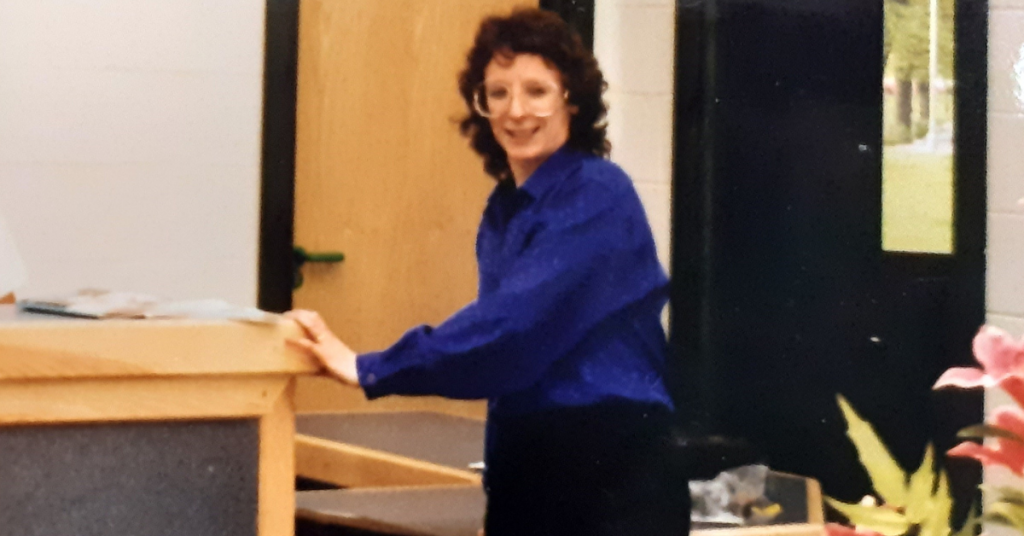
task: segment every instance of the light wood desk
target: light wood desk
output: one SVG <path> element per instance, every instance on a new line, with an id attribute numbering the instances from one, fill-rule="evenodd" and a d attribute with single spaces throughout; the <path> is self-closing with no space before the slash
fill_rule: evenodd
<path id="1" fill-rule="evenodd" d="M 284 345 L 285 337 L 299 335 L 295 325 L 266 326 L 227 322 L 172 321 L 80 320 L 20 313 L 12 305 L 0 305 L 0 525 L 5 533 L 30 535 L 129 534 L 140 536 L 236 534 L 283 536 L 294 534 L 294 375 L 315 373 L 314 363 Z"/>

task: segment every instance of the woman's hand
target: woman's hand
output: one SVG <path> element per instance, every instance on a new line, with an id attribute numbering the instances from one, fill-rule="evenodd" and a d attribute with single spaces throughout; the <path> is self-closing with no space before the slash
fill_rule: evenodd
<path id="1" fill-rule="evenodd" d="M 357 354 L 335 336 L 317 312 L 297 309 L 288 312 L 283 315 L 297 322 L 304 330 L 306 338 L 300 339 L 287 339 L 288 343 L 316 359 L 326 368 L 327 372 L 339 379 L 345 383 L 358 386 L 358 376 L 356 366 L 356 360 Z"/>

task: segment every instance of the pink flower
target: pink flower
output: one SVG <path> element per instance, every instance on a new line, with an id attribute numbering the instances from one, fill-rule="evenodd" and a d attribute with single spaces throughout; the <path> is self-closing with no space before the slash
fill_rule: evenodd
<path id="1" fill-rule="evenodd" d="M 944 373 L 935 384 L 934 389 L 950 386 L 964 388 L 999 386 L 1012 397 L 1020 405 L 1024 406 L 1024 340 L 1016 341 L 1007 333 L 995 327 L 983 326 L 974 339 L 973 346 L 975 357 L 984 369 L 961 367 L 951 368 Z"/>
<path id="2" fill-rule="evenodd" d="M 865 529 L 857 529 L 834 523 L 826 523 L 825 528 L 826 536 L 883 536 L 879 533 Z"/>
<path id="3" fill-rule="evenodd" d="M 979 460 L 983 465 L 1003 465 L 1019 476 L 1024 476 L 1024 442 L 1009 438 L 998 437 L 991 440 L 990 445 L 984 445 L 973 442 L 964 442 L 948 451 L 948 456 L 969 457 Z M 1013 433 L 1024 439 L 1024 412 L 1019 407 L 1005 406 L 995 410 L 990 417 L 989 424 Z"/>

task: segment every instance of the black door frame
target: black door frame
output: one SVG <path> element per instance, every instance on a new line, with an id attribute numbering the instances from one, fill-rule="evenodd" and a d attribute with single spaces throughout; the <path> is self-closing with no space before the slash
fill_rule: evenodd
<path id="1" fill-rule="evenodd" d="M 264 310 L 282 312 L 291 309 L 293 272 L 294 190 L 298 53 L 299 0 L 267 0 L 266 7 L 263 94 L 260 222 L 258 276 L 258 306 Z"/>
<path id="2" fill-rule="evenodd" d="M 264 310 L 281 312 L 292 307 L 292 285 L 294 274 L 293 242 L 294 228 L 294 195 L 299 9 L 300 0 L 266 0 L 266 13 L 261 170 L 261 190 L 258 277 L 258 306 Z M 594 0 L 540 0 L 540 7 L 558 13 L 577 31 L 588 48 L 592 48 L 594 23 Z"/>

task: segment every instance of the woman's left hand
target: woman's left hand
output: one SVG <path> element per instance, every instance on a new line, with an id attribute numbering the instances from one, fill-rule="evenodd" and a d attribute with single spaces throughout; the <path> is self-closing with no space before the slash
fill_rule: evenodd
<path id="1" fill-rule="evenodd" d="M 326 368 L 329 373 L 345 383 L 359 386 L 356 364 L 357 354 L 346 345 L 336 336 L 330 330 L 320 315 L 314 311 L 295 309 L 283 315 L 297 322 L 304 330 L 306 338 L 298 339 L 287 339 L 288 343 L 316 359 Z"/>

